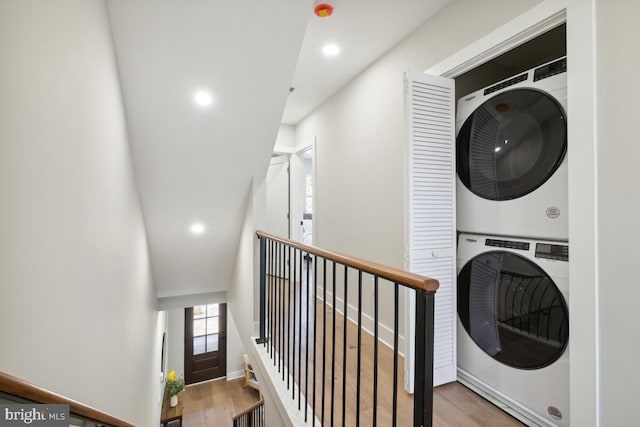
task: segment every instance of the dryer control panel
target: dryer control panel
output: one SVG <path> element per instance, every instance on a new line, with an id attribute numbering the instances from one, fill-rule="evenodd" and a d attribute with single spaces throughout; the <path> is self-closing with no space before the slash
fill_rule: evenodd
<path id="1" fill-rule="evenodd" d="M 485 239 L 485 245 L 488 246 L 498 247 L 505 248 L 522 250 L 529 251 L 530 244 L 526 242 L 511 241 L 505 240 L 489 239 Z"/>
<path id="2" fill-rule="evenodd" d="M 569 249 L 568 245 L 564 245 L 541 243 L 536 244 L 535 257 L 542 258 L 563 261 L 568 262 L 569 258 Z"/>

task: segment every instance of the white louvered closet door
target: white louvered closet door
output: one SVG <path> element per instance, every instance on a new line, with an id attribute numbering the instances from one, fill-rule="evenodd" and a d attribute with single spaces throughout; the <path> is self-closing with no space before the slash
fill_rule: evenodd
<path id="1" fill-rule="evenodd" d="M 435 295 L 434 342 L 434 386 L 456 380 L 457 359 L 456 354 L 456 275 L 455 144 L 454 80 L 422 73 L 405 73 L 405 92 L 407 131 L 407 189 L 406 266 L 409 271 L 437 279 L 441 285 Z M 405 333 L 410 337 L 407 356 L 409 368 L 405 376 L 405 388 L 413 392 L 415 299 L 410 292 L 405 300 L 408 305 Z"/>

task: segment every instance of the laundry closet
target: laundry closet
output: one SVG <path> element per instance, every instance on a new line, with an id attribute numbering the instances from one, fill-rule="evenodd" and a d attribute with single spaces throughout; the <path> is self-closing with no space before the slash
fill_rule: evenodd
<path id="1" fill-rule="evenodd" d="M 456 227 L 458 232 L 457 247 L 457 379 L 527 424 L 547 426 L 569 426 L 569 294 L 568 158 L 571 143 L 567 140 L 567 87 L 566 28 L 563 24 L 456 78 Z"/>
<path id="2" fill-rule="evenodd" d="M 445 73 L 405 73 L 405 108 L 407 120 L 407 269 L 437 279 L 441 285 L 435 297 L 433 383 L 437 385 L 458 380 L 528 425 L 569 427 L 569 294 L 568 161 L 571 144 L 567 138 L 567 87 L 566 24 L 560 19 L 517 46 L 463 72 L 455 72 L 457 64 L 448 62 Z M 415 364 L 407 347 L 405 377 L 409 378 Z M 415 313 L 410 296 L 406 301 L 409 320 Z M 405 388 L 411 392 L 411 383 L 405 380 Z"/>

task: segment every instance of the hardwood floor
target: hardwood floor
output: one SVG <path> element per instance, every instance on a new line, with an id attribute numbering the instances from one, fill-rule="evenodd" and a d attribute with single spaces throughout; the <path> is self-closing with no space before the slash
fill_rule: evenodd
<path id="1" fill-rule="evenodd" d="M 259 401 L 258 392 L 250 388 L 243 388 L 244 378 L 229 380 L 223 379 L 196 384 L 187 387 L 183 393 L 183 427 L 233 427 L 232 419 L 234 415 L 248 408 Z"/>
<path id="2" fill-rule="evenodd" d="M 239 379 L 228 381 L 224 379 L 195 385 L 187 388 L 184 394 L 183 427 L 232 427 L 232 416 L 249 407 L 259 400 L 257 392 L 251 389 L 241 387 L 243 380 Z M 433 426 L 438 427 L 509 427 L 524 426 L 521 423 L 458 383 L 450 383 L 434 389 L 434 407 Z M 388 417 L 378 420 L 378 426 L 390 425 Z M 367 424 L 364 416 L 361 421 L 362 425 L 371 425 L 371 416 Z M 398 426 L 406 426 L 411 424 L 403 424 L 399 422 Z"/>
<path id="3" fill-rule="evenodd" d="M 375 341 L 373 336 L 363 331 L 361 337 L 360 394 L 359 398 L 360 420 L 356 420 L 356 408 L 358 404 L 357 363 L 358 334 L 356 324 L 348 320 L 346 333 L 347 339 L 344 344 L 344 317 L 319 301 L 309 305 L 309 352 L 307 352 L 306 292 L 298 284 L 294 292 L 285 291 L 284 295 L 274 294 L 280 305 L 280 313 L 295 314 L 295 328 L 289 326 L 289 316 L 277 314 L 273 311 L 268 312 L 273 325 L 285 326 L 283 334 L 271 329 L 277 336 L 273 343 L 283 349 L 282 354 L 289 354 L 288 361 L 283 362 L 295 373 L 295 381 L 302 386 L 301 401 L 304 406 L 304 396 L 309 395 L 309 406 L 313 406 L 315 385 L 315 413 L 319 419 L 324 415 L 324 425 L 343 426 L 372 426 L 375 409 L 377 422 L 375 426 L 391 426 L 393 388 L 393 350 L 382 344 L 378 345 L 378 366 L 373 365 Z M 243 379 L 227 382 L 222 380 L 192 386 L 185 391 L 184 418 L 184 427 L 203 427 L 232 426 L 233 415 L 250 406 L 259 399 L 256 391 L 240 387 Z M 434 388 L 434 406 L 433 425 L 437 427 L 502 427 L 523 426 L 521 423 L 459 383 L 453 383 Z M 413 420 L 413 396 L 405 392 L 402 385 L 403 359 L 398 357 L 397 410 L 397 426 L 412 426 Z M 302 351 L 296 350 L 295 357 L 291 345 L 287 351 L 288 336 L 302 346 Z M 318 340 L 313 339 L 313 312 L 317 311 L 316 327 Z M 377 373 L 378 396 L 374 406 L 374 377 Z M 346 397 L 345 419 L 342 423 L 342 400 L 343 393 Z M 324 412 L 323 407 L 322 388 L 324 382 Z M 288 300 L 287 295 L 294 295 L 294 299 Z"/>
<path id="4" fill-rule="evenodd" d="M 520 422 L 511 416 L 465 387 L 459 383 L 455 382 L 434 388 L 434 406 L 433 425 L 437 427 L 452 427 L 456 426 L 465 427 L 508 427 L 525 426 Z"/>

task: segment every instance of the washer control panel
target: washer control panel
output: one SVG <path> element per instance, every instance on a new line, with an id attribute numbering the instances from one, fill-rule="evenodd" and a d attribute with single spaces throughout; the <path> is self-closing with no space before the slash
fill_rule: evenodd
<path id="1" fill-rule="evenodd" d="M 536 243 L 535 257 L 563 261 L 568 262 L 569 258 L 569 249 L 568 245 L 551 244 L 543 243 Z"/>

